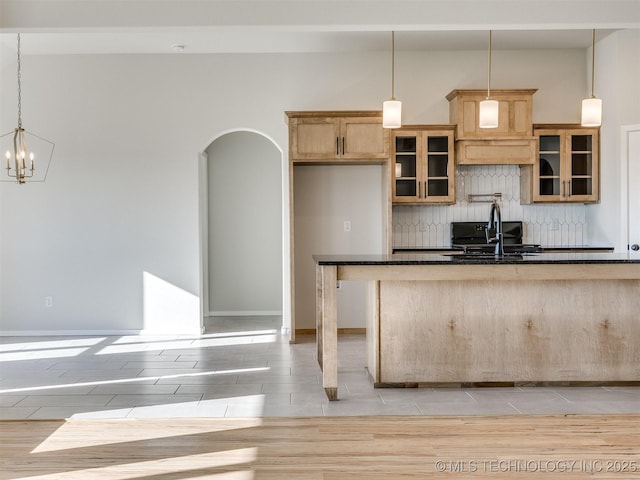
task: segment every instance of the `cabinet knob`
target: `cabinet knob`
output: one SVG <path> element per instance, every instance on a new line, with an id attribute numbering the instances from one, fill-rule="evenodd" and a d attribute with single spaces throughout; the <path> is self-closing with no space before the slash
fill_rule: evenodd
<path id="1" fill-rule="evenodd" d="M 640 249 L 640 245 L 636 244 L 634 244 L 630 246 L 631 250 L 634 251 L 639 251 Z"/>

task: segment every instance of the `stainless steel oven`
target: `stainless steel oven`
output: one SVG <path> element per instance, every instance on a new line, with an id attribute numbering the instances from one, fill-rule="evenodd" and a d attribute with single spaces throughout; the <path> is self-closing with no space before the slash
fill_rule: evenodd
<path id="1" fill-rule="evenodd" d="M 487 222 L 451 222 L 451 246 L 465 251 L 465 253 L 484 253 L 493 251 L 494 245 L 488 243 L 486 234 L 487 226 Z M 502 226 L 504 251 L 511 253 L 537 253 L 541 251 L 540 245 L 530 244 L 523 244 L 523 223 L 520 221 L 503 221 Z"/>

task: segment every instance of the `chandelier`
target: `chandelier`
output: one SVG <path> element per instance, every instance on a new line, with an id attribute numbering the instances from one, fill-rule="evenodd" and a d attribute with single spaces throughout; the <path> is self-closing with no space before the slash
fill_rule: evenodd
<path id="1" fill-rule="evenodd" d="M 7 178 L 3 178 L 2 181 L 16 181 L 19 185 L 28 182 L 43 182 L 46 178 L 55 144 L 39 136 L 29 132 L 23 128 L 21 114 L 22 101 L 21 88 L 21 77 L 20 34 L 17 34 L 17 74 L 18 96 L 18 124 L 14 131 L 0 136 L 0 151 L 4 151 Z"/>

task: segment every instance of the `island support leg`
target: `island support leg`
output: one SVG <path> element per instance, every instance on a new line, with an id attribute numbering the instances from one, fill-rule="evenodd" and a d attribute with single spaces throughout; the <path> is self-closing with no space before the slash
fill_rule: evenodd
<path id="1" fill-rule="evenodd" d="M 323 330 L 322 332 L 323 324 L 323 272 L 322 267 L 317 265 L 316 268 L 316 344 L 317 360 L 322 371 L 323 368 Z"/>
<path id="2" fill-rule="evenodd" d="M 337 355 L 337 298 L 336 294 L 337 274 L 337 266 L 320 266 L 321 271 L 317 278 L 322 284 L 320 295 L 320 301 L 321 309 L 317 312 L 319 316 L 318 323 L 319 330 L 317 338 L 319 338 L 318 351 L 321 356 L 319 360 L 321 364 L 322 372 L 323 387 L 329 400 L 333 401 L 337 399 L 338 374 Z"/>

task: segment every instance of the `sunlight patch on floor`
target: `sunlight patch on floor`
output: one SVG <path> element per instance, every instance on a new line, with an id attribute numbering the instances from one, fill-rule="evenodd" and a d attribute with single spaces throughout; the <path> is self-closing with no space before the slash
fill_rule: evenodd
<path id="1" fill-rule="evenodd" d="M 106 340 L 106 337 L 95 337 L 72 338 L 67 338 L 59 340 L 37 340 L 13 343 L 0 344 L 0 352 L 21 351 L 35 351 L 53 349 L 66 349 L 72 347 L 86 347 L 95 345 Z"/>
<path id="2" fill-rule="evenodd" d="M 77 357 L 86 351 L 88 348 L 59 348 L 61 349 L 43 350 L 15 351 L 13 352 L 0 353 L 0 362 L 20 361 L 27 360 L 35 360 L 57 358 Z"/>
<path id="3" fill-rule="evenodd" d="M 74 419 L 66 420 L 60 427 L 30 452 L 36 454 L 40 453 L 78 449 L 86 449 L 99 446 L 105 446 L 111 451 L 118 448 L 132 448 L 130 443 L 175 438 L 178 446 L 182 439 L 188 445 L 188 438 L 198 435 L 212 435 L 211 448 L 214 449 L 215 437 L 216 433 L 263 426 L 262 418 L 255 418 L 231 419 L 219 418 L 217 419 L 202 419 L 197 422 L 189 422 L 188 427 L 183 426 L 178 419 L 155 419 L 153 423 L 157 423 L 157 428 L 135 428 L 135 420 L 129 419 L 92 420 Z M 103 436 L 89 436 L 82 434 L 87 430 L 87 425 L 94 425 L 103 432 Z M 139 448 L 150 448 L 145 443 L 140 443 Z M 223 454 L 228 451 L 233 452 L 235 450 L 224 450 L 215 454 Z M 182 447 L 177 446 L 177 452 Z M 189 455 L 184 458 L 197 456 Z"/>
<path id="4" fill-rule="evenodd" d="M 257 447 L 248 447 L 194 455 L 165 457 L 154 460 L 120 464 L 94 468 L 72 470 L 65 472 L 57 472 L 50 474 L 24 477 L 20 480 L 76 480 L 84 478 L 103 478 L 111 480 L 130 480 L 142 478 L 187 478 L 191 479 L 206 478 L 213 478 L 217 480 L 254 480 L 254 472 L 250 469 L 250 465 L 257 460 Z M 193 470 L 193 464 L 207 466 Z M 235 468 L 238 468 L 234 471 L 228 471 Z M 220 473 L 214 470 L 221 469 Z"/>
<path id="5" fill-rule="evenodd" d="M 188 377 L 203 377 L 210 376 L 262 372 L 269 371 L 271 367 L 254 367 L 248 368 L 222 370 L 214 370 L 203 372 L 184 373 L 168 375 L 154 376 L 134 377 L 122 379 L 104 380 L 85 382 L 79 382 L 67 384 L 56 384 L 43 386 L 25 387 L 2 390 L 0 390 L 0 394 L 28 392 L 38 391 L 50 389 L 73 388 L 87 386 L 94 386 L 112 384 L 123 384 L 172 379 L 178 379 Z"/>

